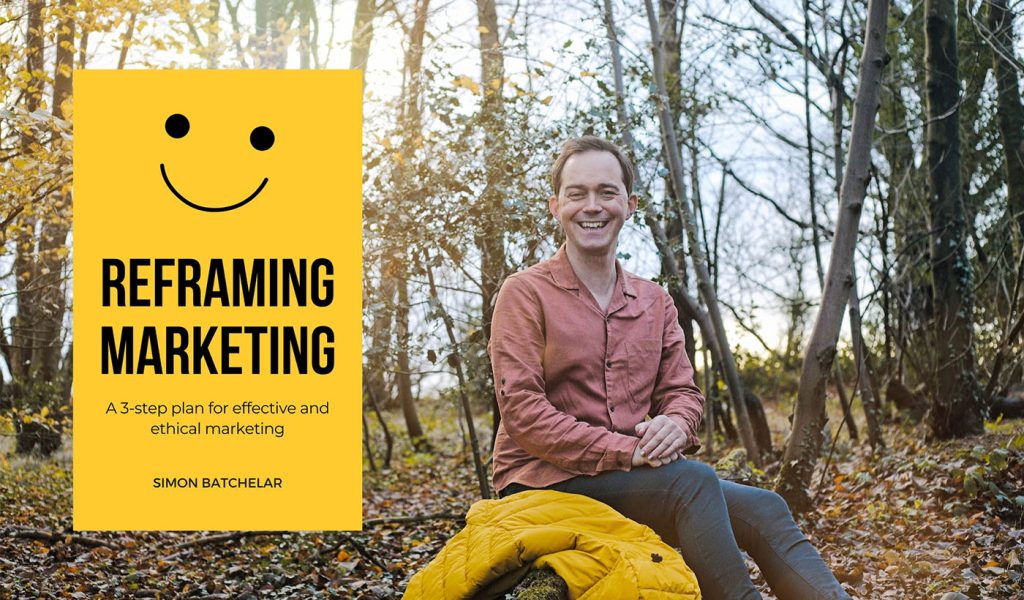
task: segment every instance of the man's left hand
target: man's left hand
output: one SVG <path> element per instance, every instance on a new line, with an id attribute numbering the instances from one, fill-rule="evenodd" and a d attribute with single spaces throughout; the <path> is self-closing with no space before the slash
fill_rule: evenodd
<path id="1" fill-rule="evenodd" d="M 666 415 L 658 415 L 649 421 L 645 421 L 636 425 L 635 430 L 637 435 L 641 437 L 639 447 L 642 455 L 650 461 L 661 461 L 673 454 L 681 454 L 687 444 L 688 436 L 684 429 L 675 421 Z"/>

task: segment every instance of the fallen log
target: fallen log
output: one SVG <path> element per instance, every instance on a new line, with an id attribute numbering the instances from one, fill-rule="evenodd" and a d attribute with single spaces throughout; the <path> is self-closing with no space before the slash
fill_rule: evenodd
<path id="1" fill-rule="evenodd" d="M 90 547 L 104 547 L 113 550 L 119 550 L 120 546 L 104 540 L 77 534 L 55 532 L 32 528 L 13 527 L 6 530 L 0 530 L 0 537 L 6 537 L 36 540 L 52 543 L 64 542 L 67 543 L 76 543 L 83 546 Z"/>

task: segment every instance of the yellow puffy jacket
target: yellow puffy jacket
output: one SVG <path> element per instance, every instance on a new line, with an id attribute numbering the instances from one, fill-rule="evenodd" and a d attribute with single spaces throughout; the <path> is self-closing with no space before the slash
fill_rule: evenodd
<path id="1" fill-rule="evenodd" d="M 498 598 L 532 568 L 551 567 L 568 585 L 570 598 L 584 600 L 641 598 L 646 599 L 699 600 L 700 594 L 695 576 L 677 552 L 663 542 L 653 530 L 628 519 L 605 504 L 581 495 L 542 490 L 522 492 L 499 500 L 480 500 L 470 508 L 465 528 L 453 537 L 436 557 L 410 581 L 403 598 L 411 600 L 429 599 Z"/>

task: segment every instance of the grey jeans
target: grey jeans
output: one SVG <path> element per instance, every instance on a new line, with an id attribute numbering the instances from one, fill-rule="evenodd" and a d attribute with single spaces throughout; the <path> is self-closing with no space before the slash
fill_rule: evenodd
<path id="1" fill-rule="evenodd" d="M 800 531 L 783 499 L 772 491 L 720 480 L 712 468 L 700 462 L 681 459 L 657 468 L 638 467 L 628 471 L 611 471 L 592 476 L 580 476 L 551 485 L 547 489 L 584 495 L 605 503 L 632 520 L 648 525 L 668 544 L 680 548 L 683 558 L 697 576 L 703 598 L 710 600 L 749 600 L 762 598 L 751 580 L 740 550 L 744 550 L 754 559 L 778 600 L 850 600 L 848 596 L 811 543 Z M 502 497 L 532 488 L 513 483 L 500 491 Z"/>

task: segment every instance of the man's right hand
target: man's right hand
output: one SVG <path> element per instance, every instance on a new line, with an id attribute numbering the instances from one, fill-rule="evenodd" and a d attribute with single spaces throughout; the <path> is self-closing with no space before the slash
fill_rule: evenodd
<path id="1" fill-rule="evenodd" d="M 644 466 L 657 467 L 667 464 L 682 457 L 682 453 L 677 451 L 672 453 L 665 458 L 652 460 L 645 457 L 641 454 L 641 445 L 638 443 L 633 453 L 631 463 L 632 467 Z"/>

